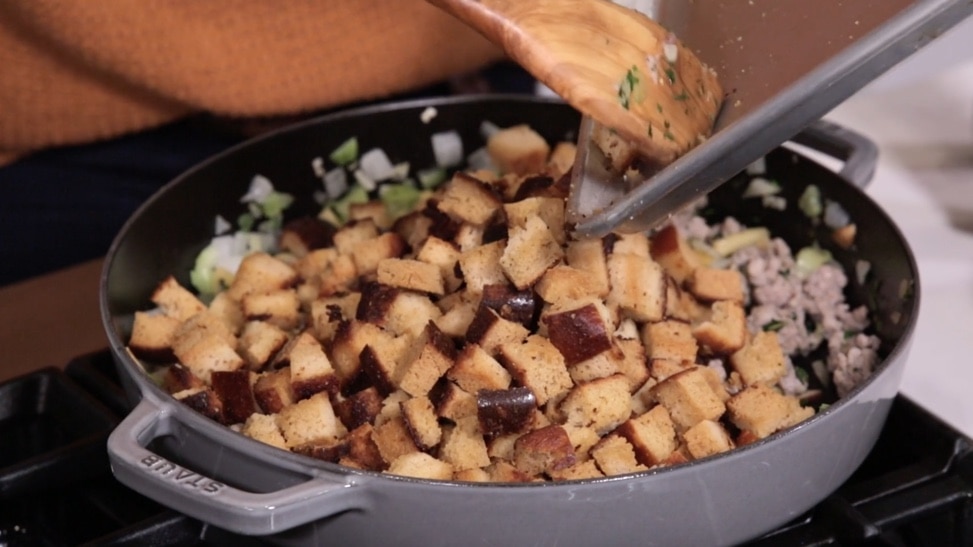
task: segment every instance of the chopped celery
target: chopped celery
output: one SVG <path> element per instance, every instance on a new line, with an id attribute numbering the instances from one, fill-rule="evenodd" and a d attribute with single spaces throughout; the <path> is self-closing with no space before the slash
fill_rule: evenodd
<path id="1" fill-rule="evenodd" d="M 256 220 L 252 212 L 242 213 L 238 218 L 237 223 L 240 231 L 248 232 L 252 230 Z"/>
<path id="2" fill-rule="evenodd" d="M 358 159 L 359 145 L 356 137 L 351 137 L 345 141 L 329 154 L 329 159 L 336 164 L 344 166 Z"/>
<path id="3" fill-rule="evenodd" d="M 434 188 L 446 180 L 447 174 L 445 169 L 437 167 L 419 170 L 416 175 L 421 187 L 425 189 L 430 189 Z"/>
<path id="4" fill-rule="evenodd" d="M 799 199 L 798 206 L 807 217 L 811 219 L 816 219 L 822 214 L 823 208 L 820 190 L 816 185 L 811 184 L 806 187 Z"/>
<path id="5" fill-rule="evenodd" d="M 831 261 L 832 257 L 831 253 L 827 250 L 814 246 L 809 246 L 799 250 L 795 258 L 796 265 L 799 272 L 804 275 L 808 275 L 823 265 Z"/>
<path id="6" fill-rule="evenodd" d="M 364 188 L 358 185 L 353 185 L 344 196 L 332 203 L 330 207 L 334 212 L 339 221 L 339 224 L 343 224 L 348 218 L 351 204 L 356 203 L 364 203 L 368 201 L 368 193 Z"/>
<path id="7" fill-rule="evenodd" d="M 260 204 L 262 208 L 264 216 L 272 219 L 282 216 L 283 212 L 293 201 L 293 196 L 287 193 L 271 191 Z"/>
<path id="8" fill-rule="evenodd" d="M 420 190 L 407 183 L 401 183 L 397 184 L 385 184 L 380 189 L 380 197 L 386 208 L 390 217 L 396 219 L 410 212 L 417 204 L 422 194 Z"/>

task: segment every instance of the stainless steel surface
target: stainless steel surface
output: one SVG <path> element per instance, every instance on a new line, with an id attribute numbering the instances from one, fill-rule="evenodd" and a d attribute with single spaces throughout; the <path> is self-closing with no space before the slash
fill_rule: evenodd
<path id="1" fill-rule="evenodd" d="M 832 0 L 810 3 L 799 0 L 655 0 L 626 0 L 629 5 L 646 10 L 696 50 L 702 60 L 716 69 L 729 96 L 711 138 L 630 192 L 617 185 L 580 200 L 578 214 L 584 217 L 575 227 L 579 234 L 602 235 L 612 230 L 639 231 L 655 225 L 677 209 L 705 193 L 799 131 L 899 61 L 925 45 L 973 12 L 973 3 L 968 0 Z"/>

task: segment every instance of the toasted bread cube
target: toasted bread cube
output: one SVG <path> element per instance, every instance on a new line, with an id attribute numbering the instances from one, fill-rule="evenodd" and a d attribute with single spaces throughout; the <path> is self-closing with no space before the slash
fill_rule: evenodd
<path id="1" fill-rule="evenodd" d="M 206 309 L 205 305 L 190 291 L 181 285 L 171 274 L 160 283 L 150 297 L 150 300 L 160 308 L 164 314 L 180 321 L 184 321 Z"/>
<path id="2" fill-rule="evenodd" d="M 374 324 L 356 320 L 341 323 L 332 342 L 331 355 L 331 363 L 343 385 L 352 381 L 361 371 L 360 354 L 366 345 L 387 343 L 391 342 L 393 335 Z"/>
<path id="3" fill-rule="evenodd" d="M 645 413 L 628 420 L 619 427 L 616 433 L 624 438 L 632 445 L 637 460 L 640 464 L 650 467 L 663 463 L 678 447 L 678 443 L 675 427 L 669 413 L 663 405 L 656 405 Z"/>
<path id="4" fill-rule="evenodd" d="M 264 413 L 271 414 L 279 413 L 283 408 L 292 405 L 297 399 L 291 387 L 290 372 L 289 366 L 276 370 L 268 371 L 260 374 L 254 384 L 253 390 L 255 400 Z"/>
<path id="5" fill-rule="evenodd" d="M 527 387 L 514 387 L 507 389 L 484 389 L 476 392 L 477 402 L 477 413 L 481 431 L 485 437 L 494 440 L 504 435 L 516 434 L 524 431 L 533 424 L 537 408 L 535 396 Z"/>
<path id="6" fill-rule="evenodd" d="M 502 318 L 496 311 L 481 304 L 466 333 L 466 341 L 477 344 L 490 354 L 494 355 L 500 346 L 509 342 L 518 342 L 526 338 L 530 331 L 519 323 Z"/>
<path id="7" fill-rule="evenodd" d="M 744 299 L 744 280 L 742 275 L 739 271 L 731 269 L 723 269 L 704 267 L 697 267 L 688 278 L 687 285 L 690 291 L 698 298 L 704 301 L 727 300 L 743 303 Z"/>
<path id="8" fill-rule="evenodd" d="M 791 426 L 814 414 L 814 409 L 801 407 L 799 400 L 791 396 L 786 396 L 770 386 L 758 383 L 750 386 L 730 398 L 726 403 L 729 419 L 735 426 L 754 435 L 758 438 L 764 438 L 784 428 Z"/>
<path id="9" fill-rule="evenodd" d="M 323 439 L 296 446 L 290 448 L 291 451 L 296 453 L 317 459 L 334 463 L 339 461 L 343 458 L 347 457 L 349 450 L 349 446 L 346 439 L 343 437 L 339 439 Z"/>
<path id="10" fill-rule="evenodd" d="M 539 218 L 544 222 L 559 245 L 565 244 L 567 240 L 567 232 L 565 228 L 565 200 L 553 197 L 532 197 L 514 202 L 503 205 L 507 220 L 508 226 L 513 227 L 526 228 L 528 221 L 532 218 Z"/>
<path id="11" fill-rule="evenodd" d="M 299 258 L 304 257 L 315 250 L 330 246 L 335 229 L 333 225 L 317 218 L 304 216 L 290 221 L 283 226 L 279 239 L 281 249 Z"/>
<path id="12" fill-rule="evenodd" d="M 614 360 L 617 370 L 628 378 L 630 391 L 634 392 L 639 386 L 643 385 L 650 375 L 647 365 L 645 348 L 639 339 L 626 339 L 616 337 L 615 342 L 621 353 L 621 358 Z"/>
<path id="13" fill-rule="evenodd" d="M 453 478 L 454 469 L 452 465 L 423 452 L 412 452 L 400 456 L 391 462 L 387 472 L 391 474 L 431 480 L 449 480 Z"/>
<path id="14" fill-rule="evenodd" d="M 652 359 L 664 359 L 679 362 L 695 362 L 698 350 L 698 346 L 691 326 L 685 322 L 670 320 L 646 323 L 643 327 L 641 333 L 644 346 L 648 355 Z"/>
<path id="15" fill-rule="evenodd" d="M 666 272 L 680 284 L 686 282 L 696 268 L 702 265 L 700 257 L 690 246 L 674 225 L 669 225 L 654 234 L 651 239 L 650 249 L 652 258 L 662 266 Z"/>
<path id="16" fill-rule="evenodd" d="M 773 332 L 761 331 L 755 335 L 739 350 L 730 355 L 729 361 L 734 370 L 739 374 L 745 386 L 759 383 L 774 385 L 786 374 L 785 358 L 781 348 L 777 334 Z"/>
<path id="17" fill-rule="evenodd" d="M 204 310 L 180 324 L 173 336 L 172 347 L 177 356 L 204 338 L 210 336 L 215 337 L 232 347 L 237 346 L 237 339 L 233 330 L 218 316 L 208 310 Z"/>
<path id="18" fill-rule="evenodd" d="M 242 302 L 243 297 L 252 293 L 261 293 L 285 289 L 293 287 L 299 280 L 297 273 L 292 266 L 281 260 L 263 252 L 256 252 L 248 255 L 241 261 L 233 280 L 226 292 L 231 299 Z"/>
<path id="19" fill-rule="evenodd" d="M 589 359 L 613 347 L 612 333 L 614 329 L 607 309 L 599 302 L 592 302 L 581 306 L 561 311 L 551 311 L 543 315 L 541 320 L 547 327 L 547 334 L 551 342 L 564 357 L 565 363 L 570 366 Z"/>
<path id="20" fill-rule="evenodd" d="M 363 425 L 374 423 L 383 408 L 383 398 L 374 385 L 354 393 L 346 398 L 342 398 L 333 405 L 336 414 L 348 430 L 355 430 Z"/>
<path id="21" fill-rule="evenodd" d="M 292 447 L 312 442 L 327 440 L 335 440 L 347 433 L 346 429 L 336 417 L 327 393 L 319 393 L 311 397 L 284 408 L 277 415 L 277 421 L 288 447 Z"/>
<path id="22" fill-rule="evenodd" d="M 500 264 L 505 274 L 516 287 L 521 290 L 531 286 L 550 268 L 562 260 L 563 256 L 563 250 L 548 226 L 540 217 L 532 216 L 527 219 L 524 227 L 512 226 L 509 231 L 509 239 L 500 260 Z"/>
<path id="23" fill-rule="evenodd" d="M 246 370 L 238 370 L 234 371 L 214 371 L 211 375 L 211 384 L 213 392 L 218 396 L 222 404 L 223 412 L 222 416 L 223 422 L 227 425 L 242 423 L 257 409 L 252 390 L 250 372 Z"/>
<path id="24" fill-rule="evenodd" d="M 464 222 L 457 229 L 452 241 L 458 247 L 461 252 L 463 252 L 475 249 L 483 245 L 488 225 L 480 225 Z"/>
<path id="25" fill-rule="evenodd" d="M 481 347 L 474 343 L 468 343 L 458 354 L 453 365 L 446 373 L 447 377 L 456 383 L 466 391 L 474 394 L 483 389 L 492 390 L 501 390 L 509 387 L 511 380 L 510 373 L 495 359 Z"/>
<path id="26" fill-rule="evenodd" d="M 314 278 L 324 272 L 329 265 L 336 259 L 339 253 L 337 249 L 333 247 L 326 247 L 312 250 L 299 258 L 293 265 L 294 269 L 302 279 L 309 280 Z"/>
<path id="27" fill-rule="evenodd" d="M 363 220 L 367 219 L 373 221 L 379 229 L 390 229 L 393 223 L 393 219 L 389 214 L 388 209 L 383 201 L 375 199 L 360 203 L 349 203 L 348 214 L 349 221 Z"/>
<path id="28" fill-rule="evenodd" d="M 384 461 L 389 464 L 402 455 L 420 451 L 409 432 L 403 417 L 399 415 L 390 419 L 379 425 L 374 426 L 371 437 Z"/>
<path id="29" fill-rule="evenodd" d="M 519 290 L 506 284 L 501 285 L 485 285 L 480 300 L 481 305 L 491 308 L 495 311 L 504 319 L 516 322 L 530 328 L 534 322 L 541 303 L 533 291 L 529 289 Z"/>
<path id="30" fill-rule="evenodd" d="M 407 429 L 419 450 L 428 451 L 438 445 L 442 437 L 442 431 L 432 403 L 429 398 L 424 396 L 410 398 L 400 402 L 401 413 Z"/>
<path id="31" fill-rule="evenodd" d="M 572 388 L 573 384 L 562 355 L 548 339 L 538 335 L 531 335 L 522 341 L 512 341 L 501 344 L 499 348 L 499 360 L 519 384 L 529 388 L 533 392 L 538 404 L 542 407 L 550 399 L 559 397 Z"/>
<path id="32" fill-rule="evenodd" d="M 379 471 L 384 469 L 386 465 L 377 446 L 372 438 L 374 430 L 373 426 L 367 422 L 348 432 L 347 438 L 348 452 L 346 456 L 339 460 L 340 464 L 366 470 Z"/>
<path id="33" fill-rule="evenodd" d="M 444 187 L 440 200 L 437 205 L 438 209 L 452 218 L 467 223 L 478 226 L 486 225 L 495 216 L 502 206 L 502 202 L 499 196 L 487 185 L 475 178 L 463 172 L 457 172 Z"/>
<path id="34" fill-rule="evenodd" d="M 577 384 L 611 376 L 619 373 L 619 363 L 623 357 L 620 348 L 613 346 L 611 348 L 585 360 L 569 366 L 569 372 L 574 383 Z"/>
<path id="35" fill-rule="evenodd" d="M 257 413 L 252 413 L 244 423 L 240 432 L 246 436 L 278 448 L 287 449 L 286 442 L 277 424 L 276 416 Z"/>
<path id="36" fill-rule="evenodd" d="M 666 289 L 666 278 L 661 267 L 651 259 L 628 253 L 612 253 L 607 260 L 610 283 L 610 288 L 607 303 L 619 309 L 622 315 L 640 322 L 663 320 L 665 311 Z"/>
<path id="37" fill-rule="evenodd" d="M 434 385 L 446 372 L 452 366 L 456 356 L 456 350 L 453 341 L 437 327 L 434 322 L 429 322 L 421 334 L 410 346 L 403 358 L 398 370 L 399 376 L 397 383 L 402 390 L 415 397 L 427 395 Z"/>
<path id="38" fill-rule="evenodd" d="M 358 275 L 365 276 L 375 273 L 379 264 L 383 259 L 401 257 L 406 250 L 405 241 L 396 232 L 386 232 L 366 241 L 359 242 L 351 253 Z"/>
<path id="39" fill-rule="evenodd" d="M 377 268 L 377 281 L 381 283 L 405 289 L 440 295 L 445 293 L 445 285 L 440 268 L 436 265 L 410 259 L 386 258 L 379 262 Z"/>
<path id="40" fill-rule="evenodd" d="M 345 223 L 333 236 L 333 244 L 339 255 L 351 255 L 360 244 L 373 239 L 379 236 L 380 230 L 376 223 L 371 219 L 360 219 Z"/>
<path id="41" fill-rule="evenodd" d="M 706 371 L 701 367 L 693 367 L 670 376 L 656 385 L 652 390 L 652 396 L 669 411 L 670 416 L 680 432 L 684 431 L 702 420 L 718 420 L 726 410 L 723 400 L 713 388 L 708 380 Z"/>
<path id="42" fill-rule="evenodd" d="M 576 147 L 575 143 L 567 141 L 562 141 L 555 144 L 548 159 L 546 172 L 556 179 L 570 172 L 574 164 L 576 155 Z"/>
<path id="43" fill-rule="evenodd" d="M 533 478 L 517 469 L 513 464 L 502 460 L 498 460 L 485 467 L 484 470 L 488 474 L 490 482 L 501 483 L 516 483 L 531 482 Z"/>
<path id="44" fill-rule="evenodd" d="M 630 417 L 630 396 L 628 380 L 621 373 L 577 385 L 571 390 L 560 404 L 560 409 L 566 419 L 565 423 L 575 427 L 589 427 L 595 429 L 601 436 L 607 433 Z"/>
<path id="45" fill-rule="evenodd" d="M 590 459 L 590 449 L 594 446 L 601 440 L 601 437 L 595 429 L 590 427 L 578 427 L 567 424 L 562 424 L 569 437 L 574 448 L 578 460 L 586 460 Z"/>
<path id="46" fill-rule="evenodd" d="M 453 338 L 460 339 L 465 338 L 466 334 L 476 315 L 478 307 L 471 302 L 464 302 L 458 303 L 444 312 L 441 316 L 434 320 L 435 325 L 446 335 Z"/>
<path id="47" fill-rule="evenodd" d="M 320 344 L 309 332 L 305 331 L 296 336 L 284 349 L 279 361 L 288 363 L 291 371 L 291 388 L 297 399 L 304 399 L 323 391 L 333 394 L 337 393 L 340 381 L 326 353 Z"/>
<path id="48" fill-rule="evenodd" d="M 645 258 L 650 258 L 650 244 L 648 236 L 643 232 L 637 232 L 635 233 L 613 234 L 611 242 L 611 254 L 633 254 Z"/>
<path id="49" fill-rule="evenodd" d="M 477 415 L 477 400 L 475 395 L 466 391 L 451 381 L 443 381 L 433 388 L 429 395 L 435 406 L 438 416 L 455 422 L 466 417 Z"/>
<path id="50" fill-rule="evenodd" d="M 747 337 L 746 313 L 741 304 L 733 301 L 717 301 L 712 304 L 710 318 L 697 325 L 693 329 L 693 334 L 699 343 L 706 347 L 710 351 L 717 354 L 725 354 L 734 352 L 743 347 Z"/>
<path id="51" fill-rule="evenodd" d="M 610 280 L 604 243 L 602 239 L 588 238 L 579 240 L 573 240 L 568 243 L 565 253 L 566 261 L 568 265 L 582 271 L 586 272 L 594 277 L 591 288 L 597 290 L 591 294 L 601 297 L 606 297 L 610 289 Z"/>
<path id="52" fill-rule="evenodd" d="M 544 138 L 528 125 L 521 124 L 502 129 L 491 135 L 487 141 L 487 150 L 492 160 L 502 173 L 515 173 L 521 175 L 543 172 L 550 152 L 550 147 Z"/>
<path id="53" fill-rule="evenodd" d="M 293 289 L 280 289 L 267 292 L 253 292 L 242 297 L 240 301 L 242 310 L 245 318 L 250 321 L 258 320 L 267 322 L 289 331 L 300 325 L 302 320 L 300 311 L 301 305 L 297 292 Z"/>
<path id="54" fill-rule="evenodd" d="M 410 249 L 417 249 L 425 239 L 431 235 L 435 223 L 434 219 L 427 215 L 425 210 L 415 210 L 399 218 L 393 224 L 392 230 L 399 234 L 406 243 Z"/>
<path id="55" fill-rule="evenodd" d="M 603 474 L 607 476 L 612 476 L 648 470 L 646 466 L 637 461 L 634 448 L 625 438 L 614 434 L 608 434 L 591 449 L 591 456 Z"/>
<path id="56" fill-rule="evenodd" d="M 152 313 L 136 311 L 128 346 L 136 356 L 153 361 L 169 361 L 175 358 L 171 345 L 175 335 L 181 323 L 181 319 L 161 313 Z"/>
<path id="57" fill-rule="evenodd" d="M 648 364 L 649 373 L 652 378 L 660 382 L 673 375 L 695 366 L 691 361 L 679 360 L 664 358 L 650 358 Z"/>
<path id="58" fill-rule="evenodd" d="M 724 452 L 733 448 L 733 443 L 724 427 L 714 420 L 703 420 L 684 432 L 683 437 L 686 444 L 686 448 L 693 458 L 698 459 Z"/>
<path id="59" fill-rule="evenodd" d="M 514 466 L 523 473 L 529 476 L 536 476 L 560 470 L 573 466 L 577 460 L 571 440 L 564 428 L 559 425 L 550 425 L 530 432 L 523 435 L 516 440 L 514 448 Z"/>
<path id="60" fill-rule="evenodd" d="M 709 306 L 705 305 L 700 302 L 690 293 L 682 289 L 674 278 L 669 277 L 667 281 L 666 296 L 666 316 L 671 319 L 681 320 L 690 323 L 696 323 L 705 320 L 709 312 Z"/>
<path id="61" fill-rule="evenodd" d="M 439 268 L 445 291 L 454 292 L 463 282 L 455 273 L 456 266 L 461 254 L 460 250 L 454 244 L 434 236 L 430 236 L 421 243 L 416 253 L 416 259 L 422 262 L 433 265 Z"/>
<path id="62" fill-rule="evenodd" d="M 251 370 L 261 370 L 277 352 L 288 343 L 288 334 L 279 327 L 271 323 L 263 321 L 248 321 L 244 326 L 238 341 L 238 350 Z"/>
<path id="63" fill-rule="evenodd" d="M 592 141 L 604 155 L 608 161 L 611 171 L 624 174 L 638 157 L 638 151 L 635 145 L 610 128 L 599 123 L 594 123 L 591 135 Z"/>
<path id="64" fill-rule="evenodd" d="M 375 342 L 368 343 L 363 349 L 359 357 L 361 373 L 383 394 L 388 394 L 398 389 L 396 382 L 400 376 L 399 367 L 403 356 L 407 352 L 409 339 L 405 337 L 399 337 L 390 339 L 384 338 Z"/>
<path id="65" fill-rule="evenodd" d="M 332 295 L 317 299 L 310 303 L 310 328 L 317 339 L 323 341 L 329 341 L 333 339 L 342 321 L 348 321 L 355 317 L 361 296 L 361 292 L 353 292 L 341 295 Z"/>
<path id="66" fill-rule="evenodd" d="M 218 318 L 233 332 L 239 332 L 246 321 L 242 308 L 239 302 L 230 298 L 226 291 L 218 293 L 213 297 L 208 306 L 209 313 Z"/>
<path id="67" fill-rule="evenodd" d="M 203 387 L 193 388 L 173 393 L 173 397 L 178 401 L 195 411 L 217 422 L 224 423 L 223 414 L 222 402 L 213 390 L 205 386 Z"/>
<path id="68" fill-rule="evenodd" d="M 211 333 L 203 333 L 193 344 L 176 348 L 176 355 L 180 362 L 187 367 L 204 382 L 209 383 L 212 372 L 217 371 L 230 371 L 239 369 L 245 366 L 245 362 L 236 352 L 231 344 L 218 335 Z"/>
<path id="69" fill-rule="evenodd" d="M 578 461 L 573 465 L 569 467 L 550 471 L 548 474 L 551 479 L 555 481 L 577 480 L 601 478 L 605 476 L 598 467 L 597 463 L 592 459 L 588 459 L 583 461 Z"/>
<path id="70" fill-rule="evenodd" d="M 205 383 L 188 368 L 178 363 L 174 363 L 166 368 L 162 379 L 162 387 L 170 394 L 190 389 L 196 389 L 205 387 Z"/>
<path id="71" fill-rule="evenodd" d="M 557 305 L 566 302 L 595 297 L 603 297 L 602 292 L 604 288 L 602 283 L 594 273 L 563 264 L 557 264 L 546 271 L 534 286 L 534 290 L 546 302 Z"/>
<path id="72" fill-rule="evenodd" d="M 338 255 L 312 282 L 316 284 L 319 296 L 324 297 L 348 292 L 354 287 L 358 280 L 358 271 L 352 255 Z"/>
<path id="73" fill-rule="evenodd" d="M 490 474 L 485 468 L 475 468 L 473 469 L 468 469 L 456 472 L 452 475 L 452 480 L 461 482 L 482 483 L 489 482 L 491 481 Z"/>
<path id="74" fill-rule="evenodd" d="M 502 284 L 507 283 L 507 278 L 500 264 L 500 260 L 504 253 L 505 241 L 498 241 L 482 245 L 461 254 L 458 260 L 460 269 L 468 291 L 474 294 L 480 294 L 485 285 Z"/>
<path id="75" fill-rule="evenodd" d="M 439 451 L 439 455 L 442 460 L 452 464 L 455 470 L 460 471 L 475 468 L 480 468 L 490 464 L 486 446 L 483 436 L 479 429 L 477 416 L 473 415 L 461 418 L 452 426 L 443 427 L 443 435 Z"/>

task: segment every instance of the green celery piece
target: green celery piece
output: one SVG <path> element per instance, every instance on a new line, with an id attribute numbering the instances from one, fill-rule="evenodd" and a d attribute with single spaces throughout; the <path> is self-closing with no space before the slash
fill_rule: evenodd
<path id="1" fill-rule="evenodd" d="M 342 166 L 348 165 L 357 159 L 359 154 L 359 145 L 356 137 L 351 137 L 345 141 L 329 154 L 329 159 L 336 164 Z"/>

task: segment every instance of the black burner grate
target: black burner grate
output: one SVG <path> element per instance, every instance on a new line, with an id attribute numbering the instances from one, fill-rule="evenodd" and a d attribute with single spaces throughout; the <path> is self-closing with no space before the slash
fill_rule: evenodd
<path id="1" fill-rule="evenodd" d="M 118 483 L 111 474 L 104 447 L 108 434 L 130 407 L 121 388 L 109 352 L 103 351 L 75 359 L 62 371 L 53 367 L 0 384 L 0 547 L 82 545 L 259 545 L 259 540 L 233 535 L 161 506 Z M 866 462 L 837 492 L 797 520 L 751 543 L 755 546 L 812 546 L 827 545 L 920 546 L 973 545 L 973 447 L 968 439 L 901 395 L 894 404 L 886 427 Z"/>

